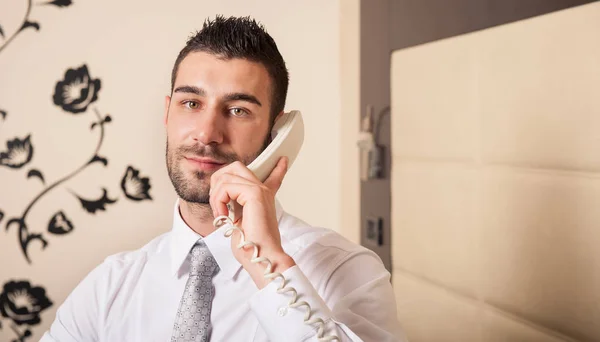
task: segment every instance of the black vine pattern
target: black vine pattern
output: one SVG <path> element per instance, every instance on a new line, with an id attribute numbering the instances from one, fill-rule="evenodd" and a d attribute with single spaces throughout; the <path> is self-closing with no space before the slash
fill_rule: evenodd
<path id="1" fill-rule="evenodd" d="M 35 169 L 32 169 L 28 172 L 27 177 L 28 178 L 35 177 L 39 178 L 43 185 L 44 183 L 45 185 L 45 181 L 43 176 L 39 170 Z"/>
<path id="2" fill-rule="evenodd" d="M 5 110 L 1 110 L 0 108 L 0 127 L 1 129 L 2 122 L 6 119 L 7 113 Z"/>
<path id="3" fill-rule="evenodd" d="M 10 328 L 18 337 L 11 342 L 19 342 L 26 341 L 26 339 L 32 337 L 32 333 L 29 327 L 40 324 L 41 321 L 40 314 L 53 305 L 52 301 L 47 297 L 45 288 L 38 286 L 32 286 L 29 281 L 23 280 L 16 281 L 11 280 L 4 284 L 0 297 L 0 329 L 3 329 L 2 319 L 6 319 L 10 320 Z M 24 331 L 21 326 L 25 326 Z"/>
<path id="4" fill-rule="evenodd" d="M 88 212 L 94 214 L 98 209 L 103 211 L 107 209 L 104 207 L 108 204 L 112 204 L 117 201 L 116 199 L 112 200 L 108 197 L 106 188 L 103 188 L 103 194 L 101 198 L 94 200 L 86 200 L 75 194 L 74 194 L 79 200 L 83 208 Z"/>
<path id="5" fill-rule="evenodd" d="M 36 168 L 30 169 L 27 174 L 27 179 L 37 178 L 44 187 L 27 205 L 20 216 L 11 217 L 6 223 L 6 230 L 16 227 L 18 238 L 22 252 L 27 262 L 32 263 L 28 251 L 31 242 L 37 241 L 44 250 L 48 244 L 46 237 L 38 228 L 34 233 L 27 222 L 28 215 L 41 198 L 81 173 L 93 164 L 97 163 L 107 167 L 109 163 L 108 158 L 100 154 L 105 135 L 105 125 L 113 121 L 110 115 L 102 115 L 97 108 L 93 108 L 94 117 L 89 130 L 98 132 L 98 141 L 88 160 L 76 169 L 60 178 L 48 184 L 41 170 Z M 98 100 L 101 83 L 100 79 L 92 79 L 86 64 L 76 68 L 69 68 L 64 74 L 64 78 L 56 83 L 53 96 L 53 103 L 61 107 L 64 111 L 72 114 L 83 115 L 88 112 L 90 105 Z M 6 142 L 7 150 L 0 153 L 0 165 L 16 170 L 20 169 L 32 161 L 34 148 L 32 142 L 31 133 L 24 138 L 15 138 Z M 125 197 L 133 201 L 153 200 L 149 193 L 151 187 L 149 178 L 140 175 L 140 171 L 132 166 L 128 166 L 121 180 L 121 188 Z M 119 199 L 110 195 L 106 188 L 102 187 L 102 196 L 94 199 L 71 192 L 79 201 L 83 210 L 90 214 L 95 214 L 99 211 L 107 211 L 107 206 L 115 204 Z M 74 231 L 75 225 L 64 210 L 58 210 L 49 220 L 46 232 L 53 235 L 65 235 Z M 4 218 L 5 214 L 0 208 L 0 222 Z"/>
<path id="6" fill-rule="evenodd" d="M 23 20 L 19 28 L 12 34 L 8 37 L 6 37 L 4 30 L 0 22 L 0 52 L 4 50 L 18 35 L 26 29 L 30 27 L 38 31 L 40 30 L 40 24 L 30 19 L 31 12 L 34 5 L 53 5 L 60 8 L 70 6 L 73 2 L 70 0 L 58 0 L 47 2 L 42 2 L 33 4 L 32 0 L 27 0 L 27 9 Z"/>
<path id="7" fill-rule="evenodd" d="M 59 7 L 66 7 L 72 4 L 72 1 L 70 0 L 57 0 L 53 1 L 45 3 L 45 4 L 58 6 Z"/>

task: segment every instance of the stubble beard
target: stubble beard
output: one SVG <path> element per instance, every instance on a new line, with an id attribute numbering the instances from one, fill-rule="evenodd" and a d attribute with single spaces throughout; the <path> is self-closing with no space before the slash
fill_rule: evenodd
<path id="1" fill-rule="evenodd" d="M 182 146 L 171 150 L 167 141 L 166 148 L 167 171 L 178 197 L 184 201 L 202 206 L 208 206 L 210 198 L 210 178 L 214 172 L 197 171 L 190 173 L 183 170 L 182 164 L 185 160 L 184 156 L 211 158 L 226 165 L 239 160 L 248 166 L 268 145 L 271 141 L 269 133 L 260 150 L 250 156 L 240 157 L 234 153 L 227 153 L 220 151 L 215 145 L 197 146 Z"/>

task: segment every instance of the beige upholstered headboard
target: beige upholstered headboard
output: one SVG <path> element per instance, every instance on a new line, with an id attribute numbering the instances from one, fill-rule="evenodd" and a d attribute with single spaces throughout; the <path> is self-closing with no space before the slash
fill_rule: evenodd
<path id="1" fill-rule="evenodd" d="M 411 341 L 600 341 L 600 3 L 593 3 L 534 18 L 412 48 L 395 51 L 392 57 L 392 142 L 393 146 L 392 187 L 393 281 L 398 301 L 400 320 Z"/>

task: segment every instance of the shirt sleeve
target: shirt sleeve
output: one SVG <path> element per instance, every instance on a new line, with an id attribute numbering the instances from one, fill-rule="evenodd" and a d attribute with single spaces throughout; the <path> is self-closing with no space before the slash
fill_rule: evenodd
<path id="1" fill-rule="evenodd" d="M 298 292 L 297 302 L 305 301 L 311 305 L 311 318 L 321 318 L 324 323 L 322 337 L 334 335 L 341 341 L 406 341 L 398 326 L 395 299 L 390 280 L 390 275 L 380 261 L 367 253 L 360 253 L 349 257 L 332 271 L 316 289 L 297 264 L 282 273 L 286 280 L 286 287 L 292 287 Z M 275 279 L 249 299 L 249 305 L 270 340 L 279 341 L 319 341 L 319 324 L 308 324 L 304 322 L 307 308 L 303 306 L 293 308 L 288 305 L 293 296 L 291 292 L 281 294 L 277 291 L 281 284 L 281 279 Z"/>

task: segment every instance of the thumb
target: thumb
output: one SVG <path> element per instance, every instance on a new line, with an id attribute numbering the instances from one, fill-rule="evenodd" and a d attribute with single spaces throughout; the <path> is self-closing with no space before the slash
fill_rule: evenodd
<path id="1" fill-rule="evenodd" d="M 282 184 L 284 176 L 287 172 L 288 168 L 288 158 L 284 156 L 280 158 L 276 166 L 265 181 L 264 184 L 269 188 L 275 192 L 277 192 Z"/>

